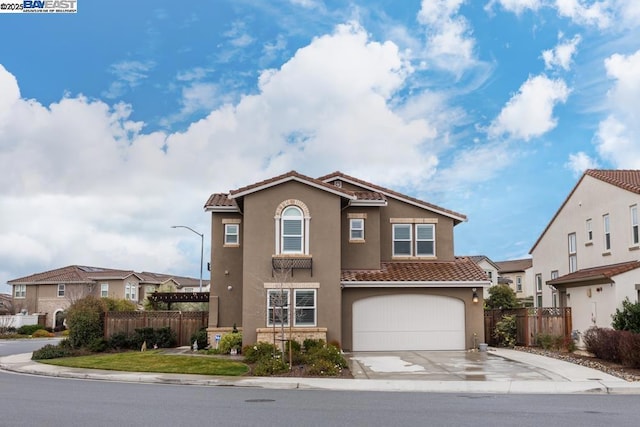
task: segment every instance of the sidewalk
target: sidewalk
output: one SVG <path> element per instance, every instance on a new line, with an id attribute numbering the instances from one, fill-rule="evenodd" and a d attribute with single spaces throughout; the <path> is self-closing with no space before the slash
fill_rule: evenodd
<path id="1" fill-rule="evenodd" d="M 8 356 L 0 358 L 0 369 L 17 373 L 67 378 L 128 382 L 188 385 L 250 387 L 270 389 L 303 389 L 357 391 L 430 392 L 447 393 L 546 394 L 640 394 L 640 382 L 632 383 L 596 370 L 547 357 L 505 349 L 497 349 L 490 352 L 500 357 L 544 369 L 566 380 L 560 381 L 521 381 L 517 380 L 497 381 L 438 381 L 313 378 L 269 377 L 217 377 L 198 375 L 122 372 L 61 367 L 38 363 L 30 359 L 31 353 Z"/>

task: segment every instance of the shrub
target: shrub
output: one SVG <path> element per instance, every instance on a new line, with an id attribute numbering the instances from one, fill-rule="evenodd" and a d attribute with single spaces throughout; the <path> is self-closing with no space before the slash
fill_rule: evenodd
<path id="1" fill-rule="evenodd" d="M 168 348 L 175 347 L 177 340 L 176 334 L 172 331 L 170 327 L 166 327 L 155 329 L 149 327 L 143 328 L 135 329 L 135 333 L 132 339 L 135 348 L 140 348 L 145 341 L 146 341 L 148 348 L 156 345 L 160 348 Z"/>
<path id="2" fill-rule="evenodd" d="M 170 327 L 164 327 L 155 330 L 155 339 L 156 337 L 155 343 L 161 348 L 169 348 L 177 346 L 177 336 Z"/>
<path id="3" fill-rule="evenodd" d="M 32 353 L 32 360 L 42 360 L 66 357 L 73 355 L 73 351 L 69 347 L 60 345 L 62 342 L 57 345 L 48 344 Z"/>
<path id="4" fill-rule="evenodd" d="M 17 329 L 17 333 L 23 335 L 32 335 L 38 330 L 45 330 L 45 327 L 41 325 L 25 325 L 21 326 Z"/>
<path id="5" fill-rule="evenodd" d="M 583 339 L 586 349 L 597 357 L 601 359 L 616 362 L 620 362 L 620 345 L 620 333 L 612 329 L 605 328 L 591 327 L 583 335 Z"/>
<path id="6" fill-rule="evenodd" d="M 515 346 L 516 342 L 516 335 L 517 331 L 516 320 L 516 315 L 503 315 L 501 320 L 497 322 L 494 331 L 494 336 L 497 340 L 499 346 L 511 348 Z"/>
<path id="7" fill-rule="evenodd" d="M 612 325 L 614 329 L 629 331 L 636 333 L 640 333 L 640 302 L 632 303 L 626 297 L 622 304 L 622 311 L 618 308 L 612 316 Z"/>
<path id="8" fill-rule="evenodd" d="M 535 338 L 536 345 L 541 347 L 546 350 L 562 350 L 567 348 L 567 344 L 563 335 L 554 335 L 546 333 L 537 334 Z"/>
<path id="9" fill-rule="evenodd" d="M 223 354 L 229 354 L 234 347 L 237 350 L 241 349 L 242 345 L 242 333 L 229 333 L 222 336 L 218 346 L 219 351 Z"/>
<path id="10" fill-rule="evenodd" d="M 108 343 L 104 338 L 100 337 L 101 338 L 95 338 L 88 344 L 86 348 L 90 351 L 95 353 L 98 352 L 103 352 L 107 349 Z"/>
<path id="11" fill-rule="evenodd" d="M 51 337 L 56 336 L 51 332 L 46 331 L 48 330 L 43 329 L 39 329 L 35 331 L 31 336 L 35 338 Z"/>
<path id="12" fill-rule="evenodd" d="M 312 363 L 308 364 L 307 372 L 309 375 L 324 376 L 335 376 L 341 371 L 342 367 L 334 364 L 331 361 L 323 359 L 315 359 Z"/>
<path id="13" fill-rule="evenodd" d="M 640 334 L 627 331 L 620 331 L 621 336 L 619 342 L 620 346 L 619 351 L 620 360 L 623 365 L 634 368 L 640 368 Z"/>
<path id="14" fill-rule="evenodd" d="M 269 356 L 260 358 L 256 363 L 254 370 L 254 375 L 261 376 L 267 376 L 285 372 L 289 369 L 287 365 L 280 355 L 275 357 Z"/>
<path id="15" fill-rule="evenodd" d="M 306 363 L 310 365 L 316 364 L 321 361 L 325 361 L 339 370 L 346 367 L 347 363 L 343 356 L 338 348 L 332 345 L 326 345 L 324 346 L 316 346 L 306 353 L 304 357 Z M 334 373 L 327 375 L 336 375 Z"/>
<path id="16" fill-rule="evenodd" d="M 120 312 L 125 311 L 137 311 L 137 305 L 133 302 L 129 300 L 112 298 L 108 297 L 103 297 L 102 300 L 105 305 L 106 311 L 116 311 Z"/>
<path id="17" fill-rule="evenodd" d="M 500 285 L 491 286 L 488 291 L 489 297 L 485 301 L 486 307 L 490 309 L 510 309 L 517 308 L 519 305 L 516 295 L 512 288 L 504 284 L 498 284 Z"/>
<path id="18" fill-rule="evenodd" d="M 325 341 L 321 339 L 314 339 L 308 338 L 303 341 L 303 346 L 305 350 L 307 352 L 312 350 L 313 348 L 318 347 L 322 347 L 325 345 Z"/>
<path id="19" fill-rule="evenodd" d="M 193 342 L 197 342 L 197 345 L 198 349 L 203 350 L 207 347 L 208 343 L 208 338 L 206 328 L 202 328 L 196 332 L 190 337 L 190 342 L 193 346 Z"/>
<path id="20" fill-rule="evenodd" d="M 69 338 L 73 347 L 77 348 L 89 345 L 94 339 L 103 337 L 103 315 L 105 308 L 103 301 L 92 296 L 88 296 L 73 303 L 68 310 L 66 320 L 70 331 Z"/>
<path id="21" fill-rule="evenodd" d="M 116 350 L 135 349 L 137 344 L 124 332 L 120 332 L 115 334 L 110 337 L 108 343 L 108 347 Z"/>
<path id="22" fill-rule="evenodd" d="M 242 353 L 244 356 L 244 361 L 247 363 L 255 363 L 264 358 L 272 358 L 275 356 L 281 355 L 280 351 L 276 348 L 273 344 L 264 342 L 260 342 L 254 345 L 248 345 L 242 348 Z"/>

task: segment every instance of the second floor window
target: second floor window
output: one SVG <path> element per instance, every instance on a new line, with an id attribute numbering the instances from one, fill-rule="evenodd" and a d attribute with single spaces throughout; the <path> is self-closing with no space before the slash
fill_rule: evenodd
<path id="1" fill-rule="evenodd" d="M 109 284 L 107 283 L 102 283 L 101 286 L 101 297 L 108 297 L 109 295 Z"/>
<path id="2" fill-rule="evenodd" d="M 65 284 L 58 284 L 57 292 L 57 296 L 60 297 L 64 297 L 65 295 Z"/>
<path id="3" fill-rule="evenodd" d="M 576 234 L 572 233 L 568 235 L 568 245 L 569 267 L 569 273 L 577 271 L 577 253 Z"/>
<path id="4" fill-rule="evenodd" d="M 639 224 L 638 221 L 638 210 L 637 205 L 630 206 L 631 229 L 631 241 L 632 245 L 636 245 L 640 244 Z"/>
<path id="5" fill-rule="evenodd" d="M 542 276 L 541 274 L 537 274 L 535 278 L 536 280 L 536 292 L 542 292 Z"/>
<path id="6" fill-rule="evenodd" d="M 25 298 L 26 296 L 26 285 L 22 284 L 20 285 L 14 285 L 14 297 L 17 298 Z"/>
<path id="7" fill-rule="evenodd" d="M 239 224 L 224 224 L 224 245 L 239 245 Z"/>
<path id="8" fill-rule="evenodd" d="M 364 240 L 364 219 L 358 218 L 349 219 L 350 223 L 350 240 L 355 241 L 353 240 L 360 241 Z"/>
<path id="9" fill-rule="evenodd" d="M 435 256 L 435 224 L 393 224 L 393 256 Z"/>
<path id="10" fill-rule="evenodd" d="M 126 283 L 125 288 L 125 299 L 135 301 L 137 300 L 137 285 L 133 283 Z"/>
<path id="11" fill-rule="evenodd" d="M 520 276 L 516 276 L 516 291 L 518 292 L 522 292 L 522 277 Z"/>
<path id="12" fill-rule="evenodd" d="M 303 216 L 301 210 L 295 206 L 289 206 L 282 211 L 281 226 L 281 243 L 282 253 L 303 253 L 304 232 L 303 221 Z"/>
<path id="13" fill-rule="evenodd" d="M 605 214 L 603 217 L 604 240 L 604 247 L 605 251 L 611 250 L 610 222 L 609 214 Z"/>
<path id="14" fill-rule="evenodd" d="M 593 239 L 592 221 L 591 219 L 587 219 L 586 222 L 586 234 L 587 242 L 591 242 Z"/>

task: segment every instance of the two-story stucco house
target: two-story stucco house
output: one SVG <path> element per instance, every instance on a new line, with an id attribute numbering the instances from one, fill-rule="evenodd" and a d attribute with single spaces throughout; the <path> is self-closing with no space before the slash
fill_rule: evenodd
<path id="1" fill-rule="evenodd" d="M 490 283 L 489 286 L 484 288 L 483 295 L 484 299 L 487 299 L 489 296 L 489 291 L 490 287 L 498 284 L 499 277 L 497 264 L 493 262 L 490 258 L 484 255 L 476 255 L 468 257 L 472 260 L 484 271 Z"/>
<path id="2" fill-rule="evenodd" d="M 506 284 L 513 289 L 519 302 L 524 306 L 533 306 L 534 295 L 533 286 L 532 258 L 519 259 L 504 261 L 498 261 L 494 264 L 498 265 L 499 282 Z"/>
<path id="3" fill-rule="evenodd" d="M 640 205 L 640 170 L 587 170 L 570 193 L 531 249 L 533 260 L 534 290 L 536 294 L 536 306 L 567 306 L 572 308 L 573 329 L 583 332 L 591 326 L 611 327 L 612 315 L 626 297 L 633 302 L 638 301 L 640 289 L 640 238 L 638 218 L 638 209 Z"/>
<path id="4" fill-rule="evenodd" d="M 468 349 L 483 341 L 483 317 L 482 288 L 489 285 L 486 275 L 471 259 L 454 257 L 454 226 L 467 219 L 463 215 L 338 172 L 315 179 L 293 171 L 225 193 L 215 193 L 206 201 L 205 210 L 211 213 L 211 288 L 209 338 L 228 332 L 235 326 L 242 330 L 244 344 L 281 339 L 314 337 L 340 343 L 344 349 L 353 351 L 402 350 Z"/>

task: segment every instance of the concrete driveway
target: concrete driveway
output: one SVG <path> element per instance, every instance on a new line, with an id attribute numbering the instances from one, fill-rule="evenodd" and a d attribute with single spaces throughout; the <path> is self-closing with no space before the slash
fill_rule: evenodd
<path id="1" fill-rule="evenodd" d="M 566 381 L 566 378 L 548 370 L 502 357 L 488 352 L 466 351 L 403 351 L 401 352 L 359 352 L 347 354 L 352 375 L 357 379 L 411 380 L 431 381 Z"/>

